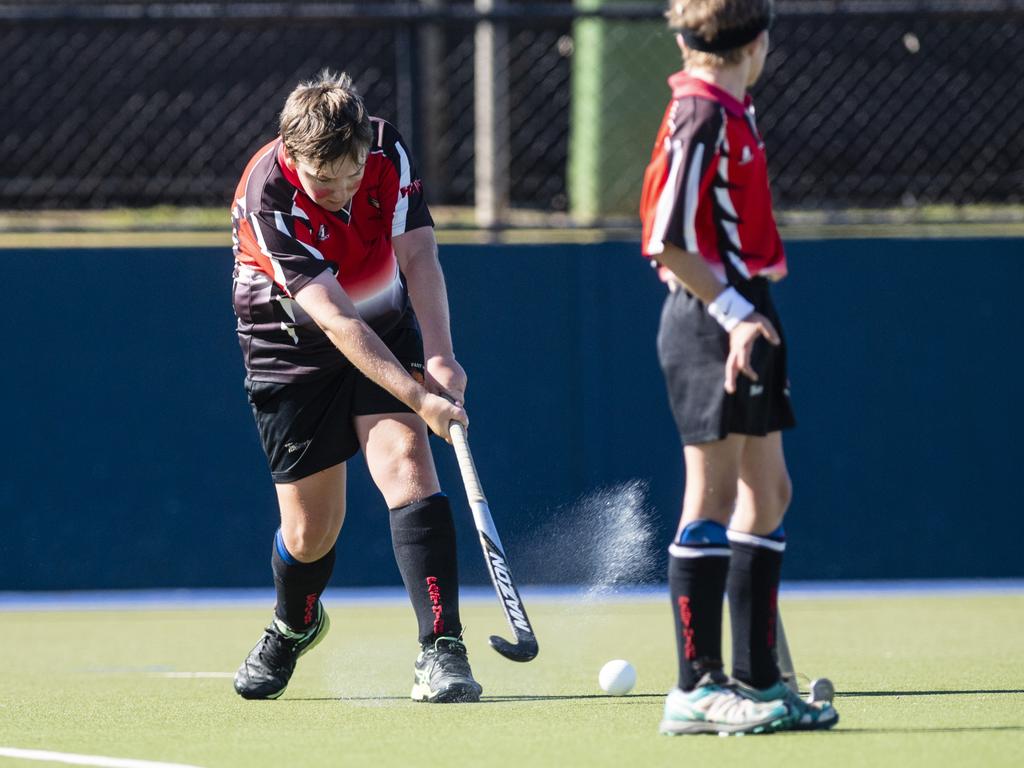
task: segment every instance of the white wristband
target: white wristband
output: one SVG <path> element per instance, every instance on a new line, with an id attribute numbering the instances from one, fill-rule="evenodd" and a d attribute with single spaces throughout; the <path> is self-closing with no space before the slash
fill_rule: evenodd
<path id="1" fill-rule="evenodd" d="M 731 332 L 739 323 L 754 312 L 755 307 L 733 287 L 729 286 L 706 307 L 709 313 L 727 332 Z"/>

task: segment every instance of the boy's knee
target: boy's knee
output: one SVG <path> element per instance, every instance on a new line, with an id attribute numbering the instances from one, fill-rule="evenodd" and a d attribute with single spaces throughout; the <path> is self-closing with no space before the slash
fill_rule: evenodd
<path id="1" fill-rule="evenodd" d="M 752 524 L 759 529 L 774 528 L 782 523 L 792 498 L 792 484 L 788 475 L 784 475 L 775 483 L 763 489 L 757 495 L 754 506 L 756 519 Z"/>
<path id="2" fill-rule="evenodd" d="M 419 487 L 423 473 L 421 463 L 414 456 L 403 456 L 390 463 L 388 470 L 389 481 L 392 487 L 408 488 Z"/>
<path id="3" fill-rule="evenodd" d="M 793 493 L 793 488 L 791 479 L 787 473 L 781 477 L 777 487 L 777 505 L 780 512 L 779 514 L 780 518 L 786 513 L 791 502 Z"/>
<path id="4" fill-rule="evenodd" d="M 754 502 L 760 516 L 777 517 L 780 522 L 791 502 L 793 491 L 792 482 L 787 472 L 764 484 L 760 487 L 753 489 Z"/>
<path id="5" fill-rule="evenodd" d="M 438 491 L 436 476 L 429 455 L 429 448 L 424 452 L 422 444 L 414 439 L 396 441 L 382 458 L 382 462 L 373 473 L 378 486 L 390 508 L 401 506 L 426 497 Z"/>
<path id="6" fill-rule="evenodd" d="M 328 553 L 334 545 L 336 537 L 333 530 L 327 526 L 313 525 L 308 525 L 300 528 L 296 527 L 289 530 L 282 529 L 283 540 L 288 553 L 296 560 L 303 563 L 309 563 L 318 560 Z"/>
<path id="7" fill-rule="evenodd" d="M 736 506 L 737 496 L 734 487 L 726 489 L 706 489 L 700 493 L 694 493 L 688 490 L 684 491 L 684 515 L 690 519 L 696 519 L 713 520 L 726 525 Z"/>
<path id="8" fill-rule="evenodd" d="M 415 434 L 404 434 L 391 441 L 381 457 L 385 465 L 386 472 L 392 476 L 405 478 L 415 475 L 423 461 L 423 447 Z"/>

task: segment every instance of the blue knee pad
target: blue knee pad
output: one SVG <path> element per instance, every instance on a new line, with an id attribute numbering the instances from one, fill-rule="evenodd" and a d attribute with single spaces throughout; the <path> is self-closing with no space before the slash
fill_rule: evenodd
<path id="1" fill-rule="evenodd" d="M 729 543 L 726 526 L 711 520 L 697 520 L 686 525 L 676 539 L 676 543 L 682 546 L 705 546 L 709 545 L 724 546 L 729 547 Z"/>
<path id="2" fill-rule="evenodd" d="M 279 527 L 275 534 L 275 547 L 280 558 L 286 563 L 290 565 L 295 565 L 299 564 L 299 561 L 295 559 L 287 549 L 284 542 L 282 533 Z"/>

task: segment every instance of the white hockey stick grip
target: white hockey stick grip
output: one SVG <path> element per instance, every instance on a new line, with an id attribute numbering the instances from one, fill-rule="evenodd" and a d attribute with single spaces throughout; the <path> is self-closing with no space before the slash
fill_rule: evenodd
<path id="1" fill-rule="evenodd" d="M 457 459 L 469 502 L 486 502 L 469 446 L 467 434 L 464 426 L 460 422 L 452 421 L 449 425 L 449 430 L 453 443 Z"/>

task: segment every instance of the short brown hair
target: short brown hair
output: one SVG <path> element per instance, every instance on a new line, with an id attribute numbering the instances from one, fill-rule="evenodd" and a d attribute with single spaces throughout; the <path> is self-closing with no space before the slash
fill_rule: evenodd
<path id="1" fill-rule="evenodd" d="M 665 15 L 668 20 L 670 28 L 691 30 L 705 40 L 712 40 L 724 31 L 743 27 L 772 14 L 774 10 L 774 0 L 669 0 L 669 5 Z M 711 53 L 687 49 L 686 63 L 698 66 L 718 67 L 736 63 L 742 58 L 741 47 L 729 50 Z"/>
<path id="2" fill-rule="evenodd" d="M 348 157 L 358 157 L 371 147 L 373 135 L 368 112 L 349 75 L 324 69 L 318 75 L 316 79 L 299 84 L 289 95 L 280 115 L 280 132 L 284 145 L 290 156 L 318 164 L 329 163 Z"/>

